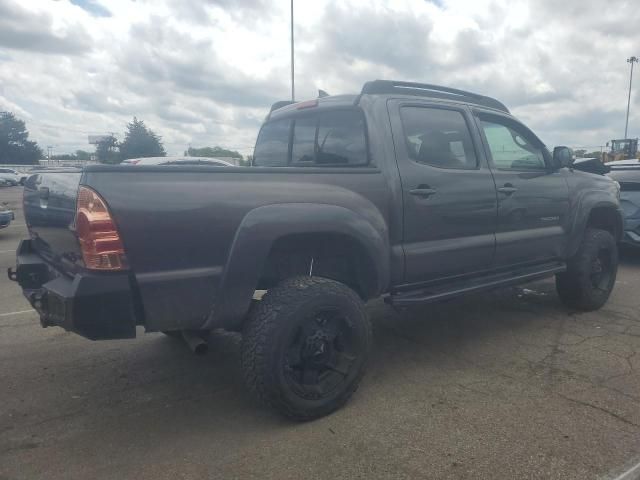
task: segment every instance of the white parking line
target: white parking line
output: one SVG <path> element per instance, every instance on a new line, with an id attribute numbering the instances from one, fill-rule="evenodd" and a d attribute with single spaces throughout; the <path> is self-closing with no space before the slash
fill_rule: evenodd
<path id="1" fill-rule="evenodd" d="M 0 254 L 7 253 L 16 253 L 16 250 L 14 249 L 10 250 L 0 250 Z"/>
<path id="2" fill-rule="evenodd" d="M 28 313 L 35 312 L 35 310 L 33 309 L 28 309 L 30 310 L 18 311 L 14 312 L 0 313 L 0 317 L 23 314 Z"/>
<path id="3" fill-rule="evenodd" d="M 640 478 L 640 462 L 622 474 L 614 479 L 615 480 L 636 480 Z"/>
<path id="4" fill-rule="evenodd" d="M 25 224 L 17 224 L 13 223 L 4 228 L 17 227 L 24 227 L 27 225 Z"/>

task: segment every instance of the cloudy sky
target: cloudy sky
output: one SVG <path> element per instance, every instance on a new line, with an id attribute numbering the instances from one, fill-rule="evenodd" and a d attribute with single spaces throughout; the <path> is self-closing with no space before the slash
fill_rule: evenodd
<path id="1" fill-rule="evenodd" d="M 59 154 L 87 148 L 87 135 L 113 132 L 121 139 L 125 124 L 135 115 L 162 136 L 169 154 L 179 154 L 190 144 L 197 147 L 218 145 L 250 154 L 259 126 L 271 103 L 289 96 L 289 0 L 0 0 L 0 110 L 10 110 L 26 121 L 32 136 L 44 148 L 51 144 Z M 629 74 L 626 57 L 640 54 L 640 10 L 632 1 L 600 0 L 340 0 L 295 0 L 296 86 L 298 99 L 314 98 L 319 87 L 331 93 L 357 93 L 364 81 L 377 78 L 423 81 L 462 88 L 497 97 L 533 129 L 550 146 L 561 144 L 592 147 L 623 136 Z M 640 68 L 632 99 L 629 136 L 640 136 Z"/>

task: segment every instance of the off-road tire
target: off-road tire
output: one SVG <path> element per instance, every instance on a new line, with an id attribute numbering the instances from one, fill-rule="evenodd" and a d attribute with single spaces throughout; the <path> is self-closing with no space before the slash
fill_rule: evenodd
<path id="1" fill-rule="evenodd" d="M 618 264 L 618 251 L 615 239 L 608 231 L 592 228 L 587 228 L 581 245 L 576 253 L 567 263 L 567 271 L 556 275 L 556 290 L 561 300 L 569 307 L 585 311 L 592 311 L 601 308 L 608 299 L 615 283 Z M 602 279 L 596 286 L 593 279 L 594 266 L 598 264 L 605 264 Z"/>
<path id="2" fill-rule="evenodd" d="M 356 390 L 364 373 L 371 344 L 371 326 L 363 302 L 355 292 L 344 284 L 326 278 L 298 276 L 284 280 L 267 292 L 257 306 L 253 308 L 244 327 L 241 360 L 245 379 L 248 389 L 263 402 L 284 416 L 297 421 L 307 421 L 324 416 L 340 408 Z M 338 311 L 360 348 L 343 381 L 326 398 L 316 399 L 305 398 L 297 392 L 289 380 L 287 363 L 291 339 L 303 324 L 327 308 Z"/>

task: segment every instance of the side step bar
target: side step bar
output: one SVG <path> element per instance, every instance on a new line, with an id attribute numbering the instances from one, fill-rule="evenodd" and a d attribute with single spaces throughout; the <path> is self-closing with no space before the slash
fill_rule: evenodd
<path id="1" fill-rule="evenodd" d="M 385 298 L 385 302 L 398 307 L 430 303 L 448 299 L 467 294 L 506 286 L 519 284 L 548 277 L 554 274 L 566 271 L 566 263 L 555 262 L 551 264 L 539 265 L 527 268 L 465 281 L 460 281 L 426 287 L 415 290 L 396 292 Z"/>

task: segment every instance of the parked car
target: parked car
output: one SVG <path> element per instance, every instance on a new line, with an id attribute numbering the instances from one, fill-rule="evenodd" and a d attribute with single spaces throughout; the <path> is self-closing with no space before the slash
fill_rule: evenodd
<path id="1" fill-rule="evenodd" d="M 235 166 L 232 164 L 222 159 L 207 157 L 191 157 L 176 156 L 172 157 L 146 157 L 123 160 L 121 164 L 138 165 L 202 165 L 225 166 Z"/>
<path id="2" fill-rule="evenodd" d="M 637 159 L 630 159 L 610 162 L 606 164 L 610 170 L 609 176 L 618 182 L 620 186 L 620 202 L 624 217 L 624 233 L 622 239 L 624 243 L 636 246 L 640 246 L 640 161 Z"/>
<path id="3" fill-rule="evenodd" d="M 4 180 L 7 184 L 15 186 L 19 185 L 23 183 L 22 175 L 12 169 L 6 168 L 0 168 L 0 178 Z M 26 178 L 26 174 L 24 177 Z"/>
<path id="4" fill-rule="evenodd" d="M 264 402 L 291 419 L 309 420 L 335 411 L 351 397 L 364 373 L 371 344 L 371 329 L 364 302 L 382 296 L 395 307 L 414 306 L 555 275 L 559 298 L 573 309 L 596 310 L 606 303 L 615 283 L 622 226 L 618 184 L 606 176 L 571 169 L 571 150 L 556 146 L 552 155 L 532 131 L 512 116 L 501 102 L 486 96 L 434 85 L 376 80 L 365 84 L 358 95 L 331 96 L 305 102 L 276 104 L 259 131 L 252 168 L 179 165 L 167 170 L 148 165 L 94 165 L 70 172 L 45 171 L 29 178 L 24 190 L 24 209 L 31 236 L 20 243 L 16 270 L 8 271 L 38 312 L 43 326 L 59 326 L 94 340 L 136 337 L 136 326 L 183 337 L 195 351 L 202 351 L 208 331 L 218 328 L 243 332 L 242 365 L 247 385 Z M 259 289 L 267 292 L 257 301 Z"/>
<path id="5" fill-rule="evenodd" d="M 14 212 L 9 209 L 5 206 L 4 205 L 0 205 L 0 229 L 2 229 L 8 227 L 11 221 L 15 219 L 15 217 Z"/>

